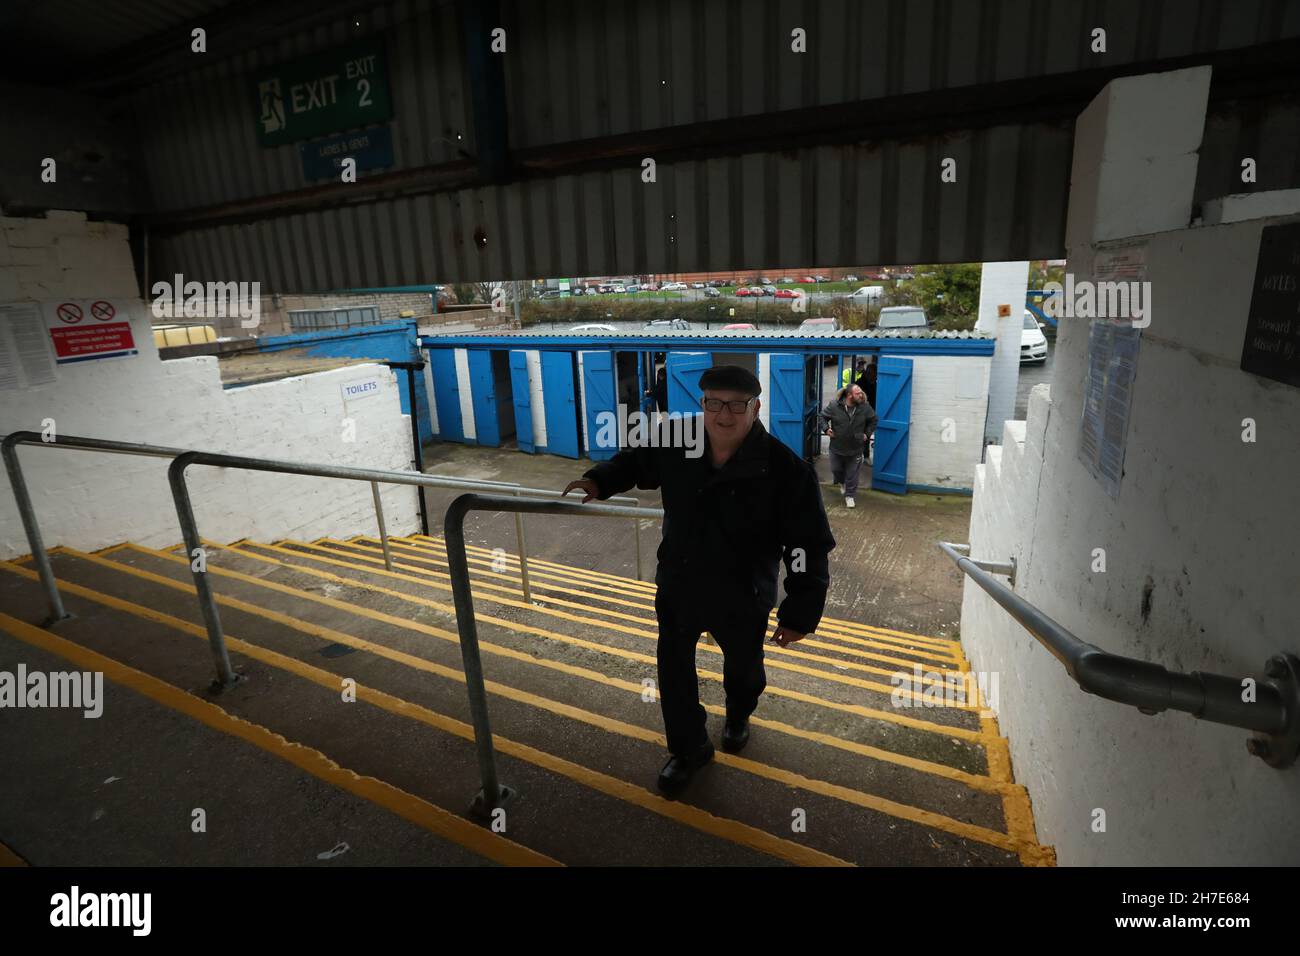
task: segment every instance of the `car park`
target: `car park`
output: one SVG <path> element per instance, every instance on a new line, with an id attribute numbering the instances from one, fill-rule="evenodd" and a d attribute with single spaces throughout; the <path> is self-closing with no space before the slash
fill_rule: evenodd
<path id="1" fill-rule="evenodd" d="M 1037 320 L 1033 313 L 1026 309 L 1023 316 L 1020 350 L 1020 363 L 1025 364 L 1045 363 L 1048 355 L 1048 345 L 1047 340 L 1043 333 L 1043 324 Z"/>
<path id="2" fill-rule="evenodd" d="M 877 322 L 877 329 L 925 329 L 929 327 L 928 319 L 924 310 L 916 306 L 897 306 L 882 309 Z"/>

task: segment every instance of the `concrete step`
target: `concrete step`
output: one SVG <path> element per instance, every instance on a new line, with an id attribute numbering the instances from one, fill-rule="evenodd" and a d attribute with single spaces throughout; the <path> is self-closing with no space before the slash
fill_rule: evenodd
<path id="1" fill-rule="evenodd" d="M 769 690 L 754 720 L 754 739 L 743 755 L 720 755 L 677 803 L 655 793 L 653 780 L 665 756 L 657 703 L 643 698 L 643 681 L 654 676 L 653 592 L 644 583 L 534 562 L 532 604 L 518 590 L 517 572 L 482 550 L 470 556 L 501 779 L 522 793 L 507 809 L 507 836 L 522 847 L 566 863 L 1034 863 L 1050 861 L 1050 851 L 1037 845 L 1024 789 L 1011 782 L 1005 744 L 993 722 L 960 706 L 910 709 L 890 706 L 888 674 L 918 663 L 926 673 L 958 674 L 965 661 L 952 642 L 827 622 L 838 633 L 802 657 L 769 655 Z M 210 551 L 210 568 L 233 658 L 253 679 L 220 696 L 221 707 L 453 814 L 461 814 L 478 785 L 461 661 L 440 541 L 416 538 L 390 542 L 398 565 L 389 573 L 376 540 L 241 545 Z M 211 666 L 187 563 L 173 555 L 127 545 L 98 556 L 61 552 L 55 573 L 85 590 L 76 598 L 117 614 L 116 636 L 68 622 L 81 644 L 127 655 L 133 666 L 180 687 L 207 680 Z M 701 644 L 702 699 L 721 723 L 720 655 Z M 339 690 L 346 677 L 358 682 L 359 703 L 342 704 Z"/>

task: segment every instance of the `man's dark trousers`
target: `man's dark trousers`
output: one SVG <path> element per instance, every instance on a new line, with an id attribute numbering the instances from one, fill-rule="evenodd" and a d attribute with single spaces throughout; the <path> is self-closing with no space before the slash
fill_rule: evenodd
<path id="1" fill-rule="evenodd" d="M 734 721 L 749 718 L 767 684 L 762 659 L 770 609 L 758 608 L 756 600 L 739 606 L 660 587 L 657 591 L 655 605 L 659 626 L 657 653 L 660 700 L 669 751 L 676 756 L 691 756 L 707 742 L 706 712 L 699 701 L 695 651 L 702 631 L 709 630 L 723 652 L 727 718 Z"/>

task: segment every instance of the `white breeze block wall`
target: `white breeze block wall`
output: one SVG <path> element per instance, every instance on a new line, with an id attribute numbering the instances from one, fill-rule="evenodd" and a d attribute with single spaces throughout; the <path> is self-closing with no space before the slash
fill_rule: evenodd
<path id="1" fill-rule="evenodd" d="M 404 470 L 409 468 L 410 417 L 401 414 L 397 381 L 388 368 L 372 363 L 237 389 L 223 391 L 215 357 L 160 362 L 154 348 L 147 309 L 137 295 L 123 227 L 87 222 L 78 213 L 51 214 L 49 220 L 2 220 L 8 249 L 55 249 L 54 260 L 41 266 L 0 265 L 0 300 L 112 297 L 128 304 L 138 356 L 61 366 L 53 384 L 0 393 L 0 433 L 41 429 L 43 420 L 52 418 L 59 433 L 273 458 Z M 169 546 L 181 540 L 163 459 L 24 447 L 18 451 L 46 545 L 96 549 L 129 539 L 150 546 Z M 373 532 L 376 528 L 368 483 L 212 469 L 196 465 L 187 473 L 201 535 L 223 544 L 245 536 L 266 540 Z M 6 476 L 0 489 L 0 559 L 26 554 L 29 549 Z M 382 487 L 385 515 L 393 532 L 411 532 L 418 527 L 415 491 L 405 485 Z M 345 403 L 339 387 L 343 382 L 378 377 L 379 394 Z M 355 420 L 355 443 L 343 442 L 343 417 Z M 77 255 L 59 253 L 71 234 Z"/>
<path id="2" fill-rule="evenodd" d="M 1262 677 L 1264 660 L 1280 651 L 1300 652 L 1295 600 L 1300 519 L 1295 483 L 1300 467 L 1300 390 L 1251 375 L 1238 368 L 1263 221 L 1175 231 L 1148 237 L 1147 260 L 1154 305 L 1150 327 L 1142 332 L 1122 483 L 1114 501 L 1077 460 L 1088 332 L 1087 320 L 1061 320 L 1051 392 L 1039 385 L 1031 396 L 1027 424 L 1007 423 L 1004 448 L 989 447 L 987 464 L 977 470 L 970 539 L 974 558 L 1020 561 L 1016 591 L 1080 638 L 1106 650 L 1178 670 Z M 965 584 L 961 638 L 974 670 L 1000 672 L 999 720 L 1009 740 L 1017 778 L 1031 794 L 1040 840 L 1054 846 L 1065 865 L 1279 865 L 1300 861 L 1300 772 L 1273 770 L 1244 749 L 1249 732 L 1170 712 L 1154 716 L 1082 693 L 1057 661 L 975 585 Z M 1257 443 L 1242 442 L 1244 418 L 1257 422 Z M 1092 831 L 1096 808 L 1106 810 L 1107 832 Z M 1095 548 L 1105 549 L 1106 571 L 1092 571 Z"/>
<path id="3" fill-rule="evenodd" d="M 975 469 L 981 459 L 992 356 L 918 356 L 909 356 L 913 364 L 911 414 L 907 476 L 908 484 L 968 490 L 973 488 Z"/>

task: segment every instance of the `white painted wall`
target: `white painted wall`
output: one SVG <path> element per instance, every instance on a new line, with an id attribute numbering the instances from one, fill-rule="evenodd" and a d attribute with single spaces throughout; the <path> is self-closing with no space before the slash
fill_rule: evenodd
<path id="1" fill-rule="evenodd" d="M 968 490 L 973 489 L 974 473 L 982 453 L 992 356 L 903 356 L 913 362 L 912 398 L 907 479 L 908 484 Z"/>
<path id="2" fill-rule="evenodd" d="M 1242 372 L 1239 365 L 1263 220 L 1148 234 L 1145 260 L 1153 298 L 1151 325 L 1142 332 L 1122 482 L 1113 501 L 1077 459 L 1089 322 L 1061 319 L 1051 385 L 1034 388 L 1026 423 L 1007 422 L 1003 448 L 989 447 L 987 464 L 977 468 L 970 538 L 974 557 L 1020 562 L 1016 591 L 1079 637 L 1109 651 L 1186 672 L 1196 670 L 1262 678 L 1265 658 L 1282 651 L 1300 652 L 1295 600 L 1300 517 L 1295 484 L 1300 466 L 1300 390 Z M 1056 847 L 1061 864 L 1243 865 L 1300 863 L 1300 770 L 1276 771 L 1246 752 L 1247 732 L 1172 712 L 1154 716 L 1082 693 L 1055 659 L 976 586 L 966 583 L 961 635 L 973 669 L 1000 673 L 1000 726 L 1009 739 L 1016 776 L 1030 791 L 1040 840 Z M 1072 192 L 1071 215 L 1081 240 L 1071 245 L 1070 268 L 1078 282 L 1090 278 L 1092 224 L 1076 218 Z M 1244 418 L 1257 421 L 1257 443 L 1242 442 Z M 1096 809 L 1106 811 L 1106 832 L 1093 832 Z M 1105 573 L 1093 570 L 1095 548 L 1105 551 Z M 1131 118 L 1111 115 L 1111 124 L 1132 129 Z M 1159 226 L 1167 214 L 1156 208 L 1146 220 Z M 1076 135 L 1076 149 L 1101 149 Z M 1151 109 L 1177 109 L 1163 97 Z M 1110 224 L 1122 215 L 1102 208 Z"/>
<path id="3" fill-rule="evenodd" d="M 534 445 L 537 450 L 544 450 L 547 445 L 547 438 L 542 370 L 539 350 L 530 350 L 526 352 L 530 397 L 530 406 L 534 435 Z"/>
<path id="4" fill-rule="evenodd" d="M 770 430 L 770 413 L 769 406 L 771 394 L 770 387 L 770 353 L 758 353 L 758 378 L 762 389 L 761 393 L 763 400 L 760 405 L 759 418 L 766 429 Z"/>
<path id="5" fill-rule="evenodd" d="M 215 357 L 159 361 L 145 304 L 137 297 L 124 230 L 67 213 L 44 220 L 2 220 L 5 252 L 0 257 L 0 300 L 112 297 L 128 303 L 139 356 L 62 366 L 53 384 L 0 393 L 0 433 L 41 429 L 43 420 L 52 418 L 59 433 L 256 456 L 402 470 L 409 468 L 410 419 L 401 414 L 397 380 L 387 367 L 371 363 L 232 390 L 223 390 Z M 171 546 L 181 538 L 166 477 L 167 460 L 23 447 L 19 453 L 46 545 L 96 549 L 129 539 L 150 546 Z M 219 470 L 196 466 L 187 472 L 201 534 L 210 540 L 304 538 L 374 532 L 373 506 L 368 483 Z M 0 485 L 0 559 L 28 553 L 29 549 L 6 477 Z M 385 513 L 391 530 L 409 532 L 418 528 L 415 494 L 409 487 L 390 486 L 383 490 Z M 376 377 L 382 385 L 377 396 L 345 402 L 339 386 L 346 381 Z M 343 442 L 343 418 L 356 420 L 355 443 Z M 43 263 L 16 266 L 12 251 L 29 250 L 18 257 Z"/>
<path id="6" fill-rule="evenodd" d="M 467 441 L 476 439 L 476 427 L 469 372 L 467 349 L 457 348 L 454 352 L 454 360 L 458 383 L 458 397 L 461 411 L 463 434 Z"/>

